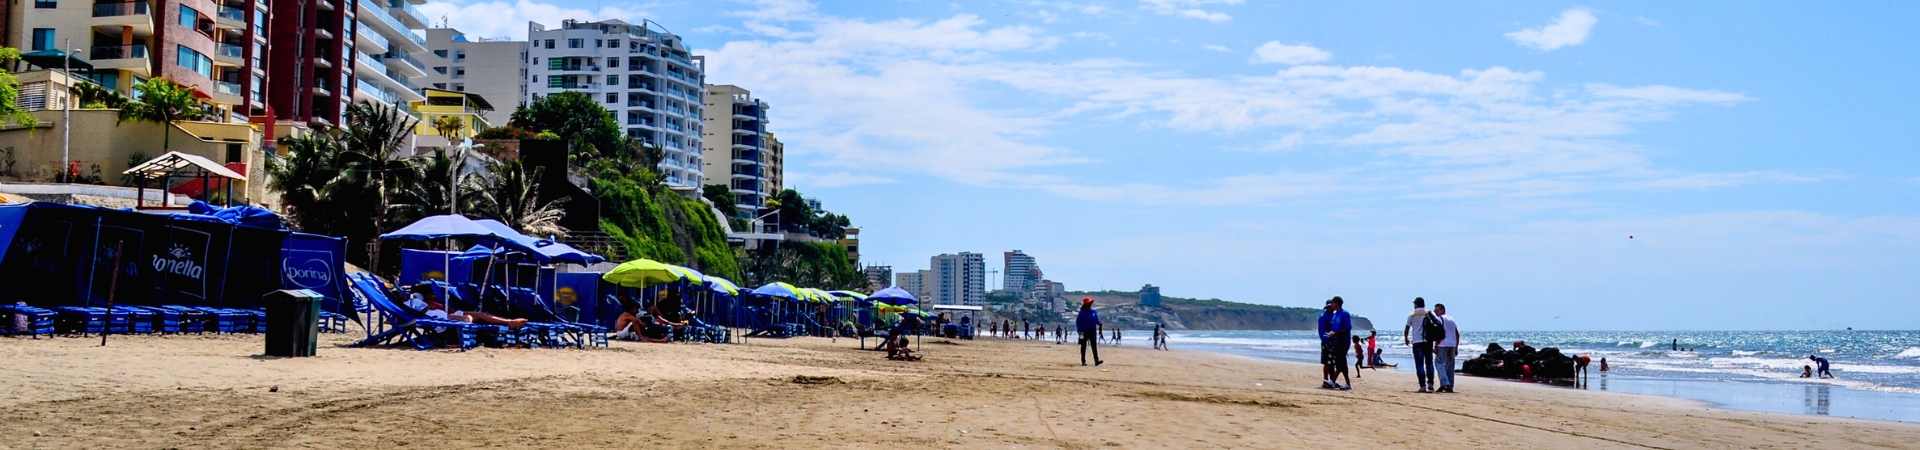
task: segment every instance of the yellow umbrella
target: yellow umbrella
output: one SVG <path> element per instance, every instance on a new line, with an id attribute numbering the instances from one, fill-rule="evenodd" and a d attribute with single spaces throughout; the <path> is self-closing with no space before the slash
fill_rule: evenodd
<path id="1" fill-rule="evenodd" d="M 602 276 L 603 280 L 621 286 L 636 288 L 644 288 L 677 282 L 686 279 L 686 269 L 648 259 L 637 259 L 619 265 Z"/>
<path id="2" fill-rule="evenodd" d="M 666 264 L 669 270 L 678 273 L 683 281 L 687 281 L 690 285 L 705 285 L 705 275 L 693 269 L 682 266 Z"/>

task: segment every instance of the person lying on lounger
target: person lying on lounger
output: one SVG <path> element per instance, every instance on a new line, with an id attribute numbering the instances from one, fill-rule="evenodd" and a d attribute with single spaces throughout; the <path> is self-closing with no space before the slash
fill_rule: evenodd
<path id="1" fill-rule="evenodd" d="M 411 293 L 405 306 L 433 318 L 483 324 L 504 325 L 516 330 L 528 323 L 527 319 L 509 319 L 482 312 L 456 311 L 449 312 L 448 308 L 443 304 L 437 301 L 434 291 L 434 287 L 426 284 L 415 285 L 410 289 Z"/>

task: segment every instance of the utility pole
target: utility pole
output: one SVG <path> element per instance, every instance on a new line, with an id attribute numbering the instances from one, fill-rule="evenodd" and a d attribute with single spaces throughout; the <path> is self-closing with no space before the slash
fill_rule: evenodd
<path id="1" fill-rule="evenodd" d="M 62 144 L 62 163 L 60 168 L 64 182 L 72 183 L 72 164 L 70 154 L 71 116 L 72 90 L 73 78 L 71 70 L 71 61 L 74 53 L 79 53 L 79 49 L 71 49 L 71 53 L 63 54 L 63 74 L 66 78 L 63 84 L 65 89 L 65 97 L 63 101 L 63 116 L 62 125 L 63 129 Z M 69 47 L 71 38 L 63 38 L 62 47 Z"/>

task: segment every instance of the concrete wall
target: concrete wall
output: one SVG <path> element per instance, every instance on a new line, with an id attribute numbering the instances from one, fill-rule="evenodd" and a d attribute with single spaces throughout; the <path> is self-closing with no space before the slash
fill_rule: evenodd
<path id="1" fill-rule="evenodd" d="M 121 172 L 128 168 L 129 156 L 137 152 L 152 158 L 164 154 L 162 130 L 170 132 L 171 150 L 205 157 L 217 163 L 227 163 L 228 144 L 240 144 L 240 162 L 248 163 L 246 189 L 235 188 L 236 195 L 246 191 L 248 199 L 263 197 L 265 185 L 264 155 L 260 151 L 260 134 L 249 125 L 202 122 L 186 122 L 164 127 L 160 124 L 130 121 L 119 124 L 116 109 L 72 110 L 71 158 L 79 162 L 81 173 L 87 175 L 92 164 L 99 164 L 102 179 L 106 184 L 119 185 Z M 39 124 L 31 128 L 14 126 L 0 129 L 0 151 L 11 147 L 16 163 L 14 176 L 0 176 L 0 180 L 39 182 L 51 181 L 59 172 L 63 135 L 62 110 L 32 112 Z"/>
<path id="2" fill-rule="evenodd" d="M 481 115 L 493 126 L 504 126 L 508 124 L 513 110 L 527 98 L 526 41 L 494 40 L 480 41 L 481 37 L 467 36 L 467 41 L 457 42 L 453 39 L 461 34 L 457 31 L 445 28 L 426 29 L 428 54 L 414 56 L 426 66 L 428 76 L 415 81 L 423 88 L 435 88 L 474 93 L 488 101 L 495 109 Z M 454 61 L 459 52 L 465 53 L 465 61 Z M 466 71 L 462 78 L 454 78 L 460 68 Z M 439 51 L 446 51 L 447 57 L 438 56 Z"/>

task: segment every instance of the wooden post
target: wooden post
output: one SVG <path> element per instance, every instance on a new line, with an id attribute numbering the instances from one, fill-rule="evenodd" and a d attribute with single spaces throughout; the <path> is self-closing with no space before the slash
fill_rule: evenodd
<path id="1" fill-rule="evenodd" d="M 112 309 L 117 291 L 117 282 L 122 255 L 124 248 L 124 241 L 119 241 L 116 245 L 116 250 L 110 280 L 109 294 L 107 300 L 107 312 L 105 322 L 103 322 L 102 337 L 101 346 L 105 346 L 107 342 L 107 336 L 111 329 L 111 321 Z M 129 326 L 131 330 L 132 325 L 130 318 Z"/>

